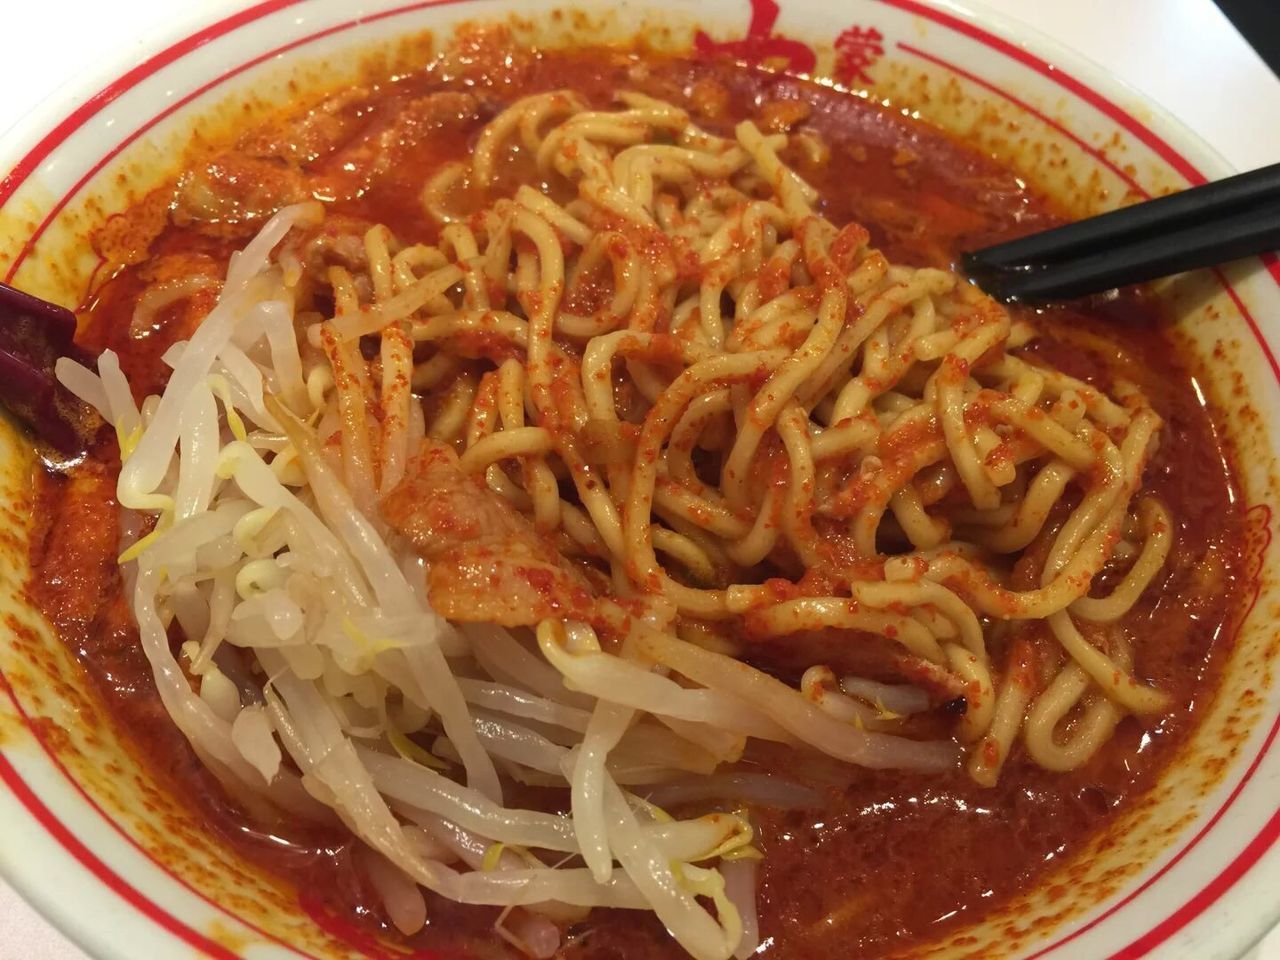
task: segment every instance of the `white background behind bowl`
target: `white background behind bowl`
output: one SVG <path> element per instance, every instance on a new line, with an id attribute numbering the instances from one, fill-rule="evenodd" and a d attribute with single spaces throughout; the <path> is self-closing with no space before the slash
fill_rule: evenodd
<path id="1" fill-rule="evenodd" d="M 1088 56 L 1174 114 L 1219 151 L 1231 165 L 1244 170 L 1280 161 L 1280 82 L 1209 0 L 985 0 L 981 5 L 1028 24 Z M 108 51 L 113 59 L 120 48 L 136 48 L 139 61 L 155 47 L 146 38 L 172 17 L 173 0 L 130 0 L 109 4 L 98 0 L 38 0 L 32 4 L 0 1 L 4 9 L 5 50 L 0 62 L 0 132 Z M 83 954 L 44 922 L 0 879 L 0 960 L 86 960 Z M 208 17 L 248 5 L 248 0 L 184 0 L 184 19 L 208 10 Z M 1279 930 L 1262 943 L 1249 960 L 1280 960 Z M 965 0 L 965 5 L 976 9 L 981 4 Z"/>

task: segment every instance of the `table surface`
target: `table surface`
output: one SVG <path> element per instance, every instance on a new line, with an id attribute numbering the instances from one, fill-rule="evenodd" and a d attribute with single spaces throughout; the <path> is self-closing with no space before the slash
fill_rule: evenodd
<path id="1" fill-rule="evenodd" d="M 1280 117 L 1280 82 L 1210 0 L 984 0 L 986 6 L 1031 25 L 1093 59 L 1172 112 L 1212 144 L 1231 164 L 1242 170 L 1280 161 L 1280 125 L 1270 121 Z M 23 42 L 7 44 L 0 66 L 0 132 L 72 78 L 79 64 L 93 64 L 100 51 L 134 47 L 142 60 L 148 34 L 161 26 L 174 8 L 170 0 L 133 0 L 122 4 L 88 0 L 45 0 L 5 9 L 5 35 Z M 0 960 L 87 960 L 86 956 L 56 932 L 0 880 Z M 215 12 L 246 5 L 246 0 L 186 0 L 187 10 Z M 1280 960 L 1280 929 L 1261 944 L 1247 960 Z"/>

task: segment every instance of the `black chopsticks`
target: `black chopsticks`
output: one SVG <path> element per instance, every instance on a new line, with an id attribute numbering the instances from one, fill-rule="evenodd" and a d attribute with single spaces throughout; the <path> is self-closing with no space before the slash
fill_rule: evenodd
<path id="1" fill-rule="evenodd" d="M 1037 303 L 1076 298 L 1189 270 L 1215 265 L 1280 248 L 1280 163 L 1012 241 L 961 255 L 963 269 L 986 291 L 1001 300 Z"/>

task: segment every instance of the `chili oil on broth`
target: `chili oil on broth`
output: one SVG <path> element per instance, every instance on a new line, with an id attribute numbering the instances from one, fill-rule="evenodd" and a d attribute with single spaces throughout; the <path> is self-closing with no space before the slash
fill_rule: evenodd
<path id="1" fill-rule="evenodd" d="M 926 941 L 983 916 L 1066 861 L 1157 776 L 1211 692 L 1239 569 L 1241 519 L 1222 458 L 1202 455 L 1221 448 L 1210 417 L 1193 392 L 1187 367 L 1164 334 L 1158 309 L 1139 295 L 1125 294 L 1107 302 L 1045 311 L 1034 318 L 1043 335 L 1023 352 L 1106 389 L 1116 377 L 1138 384 L 1166 422 L 1144 488 L 1166 504 L 1178 529 L 1170 562 L 1122 623 L 1135 648 L 1137 671 L 1170 694 L 1175 707 L 1154 723 L 1123 719 L 1113 739 L 1080 769 L 1060 774 L 1040 770 L 1016 747 L 994 788 L 977 787 L 962 771 L 931 777 L 856 768 L 776 749 L 754 749 L 747 762 L 809 784 L 825 799 L 818 811 L 753 810 L 762 852 L 760 911 L 765 954 L 779 957 L 880 956 Z M 815 138 L 784 156 L 822 195 L 824 214 L 835 223 L 862 222 L 892 262 L 948 267 L 959 251 L 1057 223 L 1053 208 L 1007 171 L 918 121 L 837 90 L 735 65 L 586 49 L 510 58 L 482 45 L 468 65 L 441 63 L 333 102 L 329 124 L 293 141 L 306 164 L 304 180 L 253 157 L 254 144 L 282 135 L 278 124 L 250 134 L 208 174 L 244 187 L 229 221 L 314 193 L 352 224 L 384 223 L 405 243 L 433 241 L 439 231 L 417 201 L 428 178 L 446 162 L 466 158 L 482 125 L 518 95 L 566 87 L 603 106 L 617 89 L 633 89 L 686 105 L 704 128 L 723 134 L 742 118 Z M 32 593 L 92 675 L 110 709 L 173 791 L 203 813 L 211 830 L 250 859 L 304 891 L 309 907 L 387 936 L 392 935 L 347 835 L 284 823 L 256 824 L 221 790 L 165 715 L 132 626 L 115 562 L 114 443 L 107 440 L 80 473 L 41 479 Z M 81 324 L 85 346 L 116 349 L 138 395 L 158 389 L 167 374 L 159 359 L 171 343 L 189 334 L 212 304 L 213 294 L 196 284 L 176 303 L 156 305 L 142 331 L 133 320 L 147 287 L 178 277 L 221 277 L 227 259 L 261 223 L 194 224 L 163 190 L 140 204 L 158 228 L 144 260 L 122 267 L 96 294 Z M 599 911 L 570 930 L 567 957 L 681 956 L 652 915 Z M 428 926 L 413 945 L 490 953 L 496 908 L 464 907 L 430 896 Z M 749 648 L 750 661 L 795 680 L 799 642 Z M 413 100 L 444 89 L 459 95 L 441 114 L 398 123 Z M 527 789 L 517 802 L 555 808 L 567 802 L 560 793 Z M 830 652 L 851 647 L 852 638 L 835 634 L 805 639 Z M 504 172 L 513 184 L 530 174 L 518 161 Z M 1008 651 L 993 643 L 996 665 Z M 947 716 L 924 719 L 945 729 Z"/>

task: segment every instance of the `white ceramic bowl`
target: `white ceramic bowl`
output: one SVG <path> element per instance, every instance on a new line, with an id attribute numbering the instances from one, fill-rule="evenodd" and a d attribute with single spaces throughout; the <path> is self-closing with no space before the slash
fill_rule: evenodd
<path id="1" fill-rule="evenodd" d="M 1078 861 L 976 928 L 963 930 L 924 951 L 933 957 L 1127 958 L 1150 954 L 1199 960 L 1238 957 L 1280 917 L 1280 748 L 1275 747 L 1280 701 L 1272 676 L 1280 602 L 1272 505 L 1280 496 L 1275 451 L 1280 433 L 1280 266 L 1256 261 L 1166 285 L 1191 348 L 1211 363 L 1200 384 L 1220 406 L 1250 514 L 1252 579 L 1240 600 L 1251 608 L 1226 668 L 1222 691 L 1181 756 L 1147 798 L 1131 807 Z M 313 922 L 290 895 L 205 837 L 190 816 L 158 789 L 106 722 L 73 662 L 24 597 L 32 460 L 19 435 L 0 425 L 0 822 L 0 872 L 91 954 L 103 958 L 163 958 L 202 953 L 218 958 L 344 957 L 358 954 Z M 742 56 L 790 55 L 792 66 L 886 99 L 996 154 L 1080 215 L 1228 174 L 1225 163 L 1174 120 L 1052 41 L 956 6 L 898 0 L 833 3 L 812 0 L 715 0 L 581 4 L 586 15 L 540 19 L 554 4 L 527 0 L 517 7 L 540 42 L 628 38 L 643 30 L 651 42 L 677 47 L 746 38 Z M 356 11 L 348 0 L 267 0 L 202 28 L 178 26 L 140 66 L 123 65 L 79 82 L 24 122 L 0 146 L 0 278 L 70 304 L 80 301 L 97 266 L 87 231 L 173 172 L 194 130 L 216 135 L 248 100 L 258 110 L 288 99 L 291 78 L 309 86 L 339 87 L 372 48 L 405 64 L 424 56 L 424 42 L 394 39 L 428 27 L 441 40 L 462 20 L 502 20 L 518 9 L 510 0 L 365 0 Z"/>

